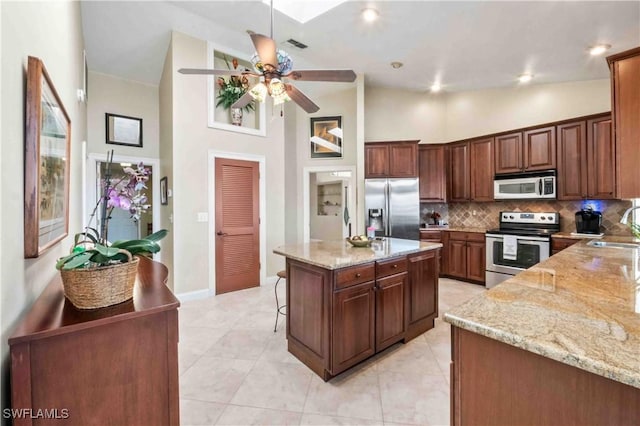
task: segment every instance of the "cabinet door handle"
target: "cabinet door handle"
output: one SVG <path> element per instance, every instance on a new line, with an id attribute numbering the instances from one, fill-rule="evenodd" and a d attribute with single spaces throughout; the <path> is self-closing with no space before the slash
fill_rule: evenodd
<path id="1" fill-rule="evenodd" d="M 356 278 L 360 278 L 361 277 L 361 273 L 356 273 L 355 276 Z"/>
<path id="2" fill-rule="evenodd" d="M 398 267 L 397 263 L 396 265 L 395 263 L 393 266 L 394 269 L 397 269 Z"/>

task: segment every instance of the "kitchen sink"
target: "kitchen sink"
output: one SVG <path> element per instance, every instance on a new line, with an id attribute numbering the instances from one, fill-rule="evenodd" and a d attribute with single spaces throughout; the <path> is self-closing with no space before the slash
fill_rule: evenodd
<path id="1" fill-rule="evenodd" d="M 612 242 L 606 241 L 592 240 L 587 243 L 588 246 L 603 248 L 601 247 L 610 248 L 623 248 L 640 249 L 640 244 L 636 243 L 632 243 Z"/>

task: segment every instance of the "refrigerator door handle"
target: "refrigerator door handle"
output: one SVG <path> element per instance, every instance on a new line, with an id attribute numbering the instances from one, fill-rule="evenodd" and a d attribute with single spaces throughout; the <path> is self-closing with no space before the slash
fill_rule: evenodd
<path id="1" fill-rule="evenodd" d="M 387 215 L 385 223 L 385 237 L 391 237 L 391 219 L 392 215 L 391 208 L 390 194 L 391 196 L 390 184 L 388 180 L 385 186 L 385 195 Z"/>

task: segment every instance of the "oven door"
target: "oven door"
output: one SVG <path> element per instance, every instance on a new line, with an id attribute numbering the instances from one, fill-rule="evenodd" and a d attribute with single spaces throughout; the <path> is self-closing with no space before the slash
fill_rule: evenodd
<path id="1" fill-rule="evenodd" d="M 486 271 L 495 272 L 514 275 L 532 266 L 549 257 L 550 249 L 550 243 L 548 238 L 538 237 L 519 237 L 518 239 L 516 259 L 512 260 L 503 258 L 503 236 L 495 234 L 487 234 L 486 239 Z"/>

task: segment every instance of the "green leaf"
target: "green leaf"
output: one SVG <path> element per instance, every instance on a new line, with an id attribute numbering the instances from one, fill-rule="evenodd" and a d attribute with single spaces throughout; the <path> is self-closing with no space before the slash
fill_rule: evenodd
<path id="1" fill-rule="evenodd" d="M 119 253 L 119 249 L 115 247 L 107 247 L 103 245 L 99 244 L 96 244 L 94 248 L 97 252 L 106 257 L 111 258 L 118 254 Z"/>
<path id="2" fill-rule="evenodd" d="M 165 238 L 168 233 L 167 229 L 162 229 L 144 238 L 146 240 L 157 242 L 164 238 Z"/>
<path id="3" fill-rule="evenodd" d="M 91 251 L 80 253 L 69 261 L 64 263 L 62 267 L 63 270 L 69 270 L 74 269 L 80 267 L 84 265 L 89 261 L 93 254 Z"/>

